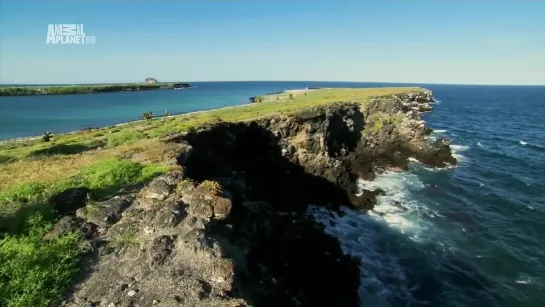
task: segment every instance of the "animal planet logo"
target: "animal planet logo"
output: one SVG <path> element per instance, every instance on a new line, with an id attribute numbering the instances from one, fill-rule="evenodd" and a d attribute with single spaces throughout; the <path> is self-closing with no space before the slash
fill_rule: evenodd
<path id="1" fill-rule="evenodd" d="M 97 41 L 95 36 L 90 36 L 85 34 L 83 24 L 49 24 L 48 27 L 47 37 L 46 44 L 93 44 Z"/>

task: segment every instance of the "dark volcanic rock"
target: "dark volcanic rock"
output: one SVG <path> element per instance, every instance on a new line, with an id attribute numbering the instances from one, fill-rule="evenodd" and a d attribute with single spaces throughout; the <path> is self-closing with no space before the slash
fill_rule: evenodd
<path id="1" fill-rule="evenodd" d="M 127 197 L 121 197 L 117 196 L 113 198 L 106 201 L 100 202 L 95 205 L 87 206 L 79 210 L 78 211 L 78 216 L 85 218 L 89 222 L 97 225 L 102 228 L 108 227 L 112 225 L 118 221 L 121 216 L 122 212 L 129 207 L 131 203 L 131 199 Z"/>
<path id="2" fill-rule="evenodd" d="M 431 144 L 425 144 L 422 148 L 416 149 L 413 148 L 416 158 L 425 164 L 432 167 L 445 167 L 449 165 L 457 165 L 457 161 L 452 155 L 449 145 L 442 140 L 438 140 Z"/>
<path id="3" fill-rule="evenodd" d="M 338 172 L 330 172 L 327 179 L 311 174 L 284 155 L 276 135 L 254 123 L 249 125 L 224 123 L 189 135 L 187 140 L 194 149 L 185 166 L 187 176 L 199 180 L 220 180 L 234 173 L 240 174 L 243 184 L 227 184 L 233 197 L 231 216 L 225 221 L 234 228 L 228 232 L 214 227 L 209 229 L 210 236 L 217 232 L 249 250 L 246 259 L 250 275 L 248 281 L 241 284 L 243 295 L 257 306 L 290 306 L 295 298 L 304 306 L 316 306 L 321 303 L 330 306 L 356 306 L 359 277 L 356 260 L 343 256 L 337 241 L 326 235 L 320 227 L 306 217 L 305 212 L 309 204 L 317 204 L 334 207 L 351 202 L 347 192 L 335 183 L 353 184 L 339 168 Z M 183 195 L 182 200 L 189 205 L 189 213 L 200 218 L 210 218 L 212 214 L 211 205 L 194 193 Z M 331 135 L 342 134 L 343 129 L 338 122 L 343 120 L 332 116 L 331 123 L 326 126 L 325 131 L 331 131 Z M 338 152 L 343 145 L 334 142 L 322 145 L 325 151 Z M 296 136 L 298 131 L 292 132 L 287 127 L 299 125 L 295 123 L 285 123 L 278 128 L 286 128 L 285 134 Z M 325 173 L 331 171 L 321 165 L 315 162 L 314 172 Z M 347 148 L 355 147 L 356 141 L 346 136 Z M 295 148 L 285 152 L 294 153 Z M 345 175 L 347 180 L 338 179 Z M 328 159 L 322 156 L 323 162 Z M 323 258 L 319 255 L 328 255 Z"/>
<path id="4" fill-rule="evenodd" d="M 167 183 L 167 182 L 164 178 L 160 177 L 155 179 L 154 179 L 145 190 L 144 193 L 144 198 L 162 200 L 166 199 L 168 195 L 172 192 L 172 186 Z"/>
<path id="5" fill-rule="evenodd" d="M 47 234 L 46 234 L 45 238 L 49 239 L 56 238 L 71 232 L 78 232 L 85 238 L 89 238 L 96 232 L 96 227 L 91 224 L 84 221 L 83 219 L 71 216 L 64 216 L 56 223 L 51 231 Z"/>
<path id="6" fill-rule="evenodd" d="M 63 191 L 53 196 L 48 201 L 53 204 L 58 213 L 63 214 L 73 213 L 78 209 L 86 205 L 88 195 L 90 191 L 88 188 L 80 187 L 82 188 L 71 188 Z"/>

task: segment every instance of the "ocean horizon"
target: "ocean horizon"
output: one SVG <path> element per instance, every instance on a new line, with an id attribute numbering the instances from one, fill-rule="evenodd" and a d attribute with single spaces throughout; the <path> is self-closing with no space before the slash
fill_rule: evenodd
<path id="1" fill-rule="evenodd" d="M 139 119 L 143 111 L 151 111 L 160 115 L 166 108 L 171 113 L 184 113 L 247 104 L 250 96 L 306 87 L 355 87 L 420 86 L 432 91 L 437 101 L 432 112 L 423 114 L 423 118 L 434 131 L 430 138 L 447 137 L 459 165 L 453 169 L 434 170 L 412 161 L 407 172 L 388 172 L 381 174 L 373 181 L 360 180 L 360 186 L 370 191 L 379 188 L 385 191 L 372 211 L 367 213 L 346 209 L 343 217 L 317 208 L 311 213 L 326 226 L 326 232 L 338 238 L 345 252 L 362 260 L 362 273 L 360 295 L 363 301 L 381 302 L 382 306 L 400 307 L 405 306 L 540 306 L 545 304 L 545 238 L 545 211 L 543 177 L 545 170 L 545 86 L 432 85 L 428 84 L 326 82 L 282 82 L 195 82 L 196 87 L 177 91 L 162 90 L 158 91 L 47 96 L 0 97 L 0 111 L 8 116 L 0 123 L 0 139 L 42 134 L 45 130 L 57 133 L 77 130 L 87 127 L 99 127 Z"/>
<path id="2" fill-rule="evenodd" d="M 485 90 L 489 88 L 498 89 L 504 87 L 519 89 L 539 90 L 545 86 L 533 85 L 462 85 L 411 83 L 301 81 L 228 81 L 210 82 L 191 82 L 192 88 L 177 91 L 171 90 L 158 90 L 134 92 L 97 93 L 87 94 L 0 97 L 0 111 L 10 116 L 0 123 L 0 140 L 25 137 L 32 137 L 40 135 L 45 131 L 56 133 L 63 133 L 93 127 L 101 127 L 139 120 L 144 112 L 151 111 L 156 114 L 163 114 L 165 110 L 174 115 L 251 103 L 250 97 L 283 91 L 291 89 L 301 89 L 307 87 L 354 87 L 359 88 L 416 86 L 426 88 L 434 92 L 449 88 L 460 87 L 473 88 Z"/>
<path id="3" fill-rule="evenodd" d="M 166 83 L 183 82 L 192 84 L 193 83 L 237 83 L 241 82 L 245 83 L 256 82 L 268 82 L 272 83 L 279 82 L 298 82 L 341 83 L 355 83 L 378 84 L 393 84 L 416 85 L 453 85 L 476 86 L 520 86 L 524 87 L 529 86 L 545 86 L 545 84 L 508 84 L 486 83 L 445 83 L 423 82 L 409 82 L 387 81 L 358 81 L 342 80 L 338 81 L 324 80 L 209 80 L 205 81 L 185 80 L 181 81 L 176 79 L 175 81 L 157 81 L 160 83 Z M 80 85 L 92 85 L 115 84 L 145 83 L 142 81 L 114 81 L 112 82 L 98 82 L 76 83 L 0 83 L 0 86 L 57 86 Z"/>

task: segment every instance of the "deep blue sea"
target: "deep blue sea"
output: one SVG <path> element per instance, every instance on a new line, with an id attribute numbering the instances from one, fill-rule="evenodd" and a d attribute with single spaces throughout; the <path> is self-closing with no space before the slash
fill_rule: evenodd
<path id="1" fill-rule="evenodd" d="M 545 306 L 545 86 L 486 86 L 417 84 L 431 90 L 439 101 L 433 112 L 423 115 L 436 136 L 442 135 L 450 138 L 459 164 L 455 169 L 438 170 L 428 169 L 413 161 L 409 172 L 381 174 L 374 182 L 361 181 L 361 186 L 369 189 L 382 188 L 387 194 L 380 197 L 376 208 L 368 214 L 349 210 L 341 217 L 332 217 L 319 209 L 312 210 L 316 217 L 328 226 L 327 231 L 339 238 L 345 252 L 362 258 L 362 306 L 481 306 Z M 405 84 L 306 82 L 210 82 L 193 84 L 198 87 L 177 91 L 159 91 L 60 96 L 0 97 L 0 111 L 4 118 L 0 123 L 0 139 L 40 134 L 45 130 L 57 132 L 107 125 L 137 119 L 144 111 L 179 113 L 247 103 L 250 96 L 290 89 L 309 87 L 362 87 L 401 86 Z"/>

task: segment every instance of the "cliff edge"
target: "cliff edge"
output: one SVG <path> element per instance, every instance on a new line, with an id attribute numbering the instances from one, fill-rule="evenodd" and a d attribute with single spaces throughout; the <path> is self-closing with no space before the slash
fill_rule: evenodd
<path id="1" fill-rule="evenodd" d="M 430 111 L 434 102 L 431 92 L 421 89 L 397 89 L 385 94 L 374 95 L 373 90 L 320 89 L 308 94 L 301 92 L 286 101 L 265 96 L 264 102 L 237 109 L 238 120 L 226 121 L 221 118 L 200 122 L 198 116 L 180 120 L 200 123 L 182 131 L 162 128 L 166 133 L 159 143 L 169 150 L 161 154 L 162 163 L 169 166 L 168 171 L 144 185 L 118 191 L 115 195 L 89 201 L 89 188 L 83 187 L 70 189 L 53 196 L 49 201 L 57 208 L 63 208 L 65 214 L 45 237 L 51 240 L 75 231 L 83 235 L 78 251 L 83 260 L 75 285 L 60 305 L 71 306 L 353 306 L 361 306 L 357 292 L 360 285 L 360 260 L 343 254 L 337 239 L 327 235 L 307 211 L 309 205 L 322 206 L 334 211 L 345 205 L 364 210 L 372 209 L 379 191 L 359 191 L 355 185 L 358 178 L 373 179 L 376 174 L 388 169 L 407 170 L 409 158 L 414 158 L 431 167 L 444 167 L 456 164 L 446 140 L 429 141 L 430 131 L 420 117 L 420 113 Z M 123 153 L 123 159 L 141 159 L 145 152 L 132 150 Z"/>

